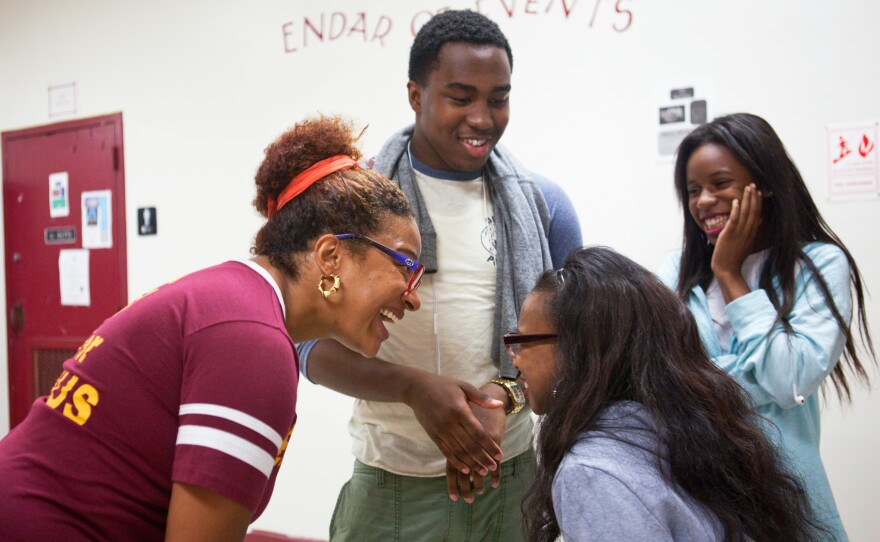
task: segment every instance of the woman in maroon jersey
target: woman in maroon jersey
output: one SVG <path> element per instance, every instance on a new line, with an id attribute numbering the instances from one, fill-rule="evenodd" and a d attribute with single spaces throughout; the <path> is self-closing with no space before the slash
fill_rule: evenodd
<path id="1" fill-rule="evenodd" d="M 265 509 L 294 424 L 299 361 L 293 343 L 330 336 L 367 356 L 374 356 L 388 335 L 387 326 L 421 305 L 416 289 L 424 269 L 419 263 L 420 237 L 409 203 L 396 185 L 376 172 L 360 169 L 351 126 L 340 119 L 323 117 L 298 123 L 269 146 L 256 176 L 255 208 L 268 219 L 256 235 L 252 260 L 227 262 L 189 274 L 150 291 L 104 322 L 65 365 L 49 396 L 38 398 L 26 419 L 0 442 L 0 540 L 242 540 L 248 525 Z"/>

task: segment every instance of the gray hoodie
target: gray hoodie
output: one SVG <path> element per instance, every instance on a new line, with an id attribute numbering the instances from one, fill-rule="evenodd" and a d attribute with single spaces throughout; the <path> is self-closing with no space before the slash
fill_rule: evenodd
<path id="1" fill-rule="evenodd" d="M 658 435 L 650 416 L 641 404 L 627 401 L 611 405 L 599 416 L 600 429 L 583 433 L 562 461 L 553 481 L 553 496 L 554 510 L 565 542 L 595 541 L 622 542 L 645 541 L 705 541 L 723 540 L 724 533 L 715 515 L 703 506 L 669 484 L 661 475 L 657 458 Z M 666 467 L 665 448 L 659 448 L 662 464 Z"/>

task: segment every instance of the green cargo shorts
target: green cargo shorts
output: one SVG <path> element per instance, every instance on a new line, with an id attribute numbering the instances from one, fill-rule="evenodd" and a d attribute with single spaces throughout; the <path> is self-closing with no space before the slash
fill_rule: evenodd
<path id="1" fill-rule="evenodd" d="M 445 477 L 424 478 L 399 475 L 355 461 L 353 477 L 342 487 L 330 525 L 330 541 L 335 542 L 430 542 L 449 541 L 454 542 L 521 541 L 525 540 L 522 518 L 522 502 L 534 479 L 535 467 L 535 455 L 533 449 L 501 464 L 501 482 L 498 488 L 491 488 L 489 475 L 485 481 L 485 491 L 469 505 L 461 498 L 455 503 L 448 496 Z"/>

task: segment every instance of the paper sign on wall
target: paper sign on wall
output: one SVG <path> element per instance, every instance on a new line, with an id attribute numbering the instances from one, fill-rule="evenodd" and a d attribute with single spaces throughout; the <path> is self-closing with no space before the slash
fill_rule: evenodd
<path id="1" fill-rule="evenodd" d="M 672 160 L 681 141 L 696 127 L 711 120 L 710 103 L 710 83 L 703 81 L 695 81 L 674 85 L 658 85 L 655 94 L 655 132 L 656 139 L 654 143 L 655 157 L 658 161 L 667 161 Z"/>
<path id="2" fill-rule="evenodd" d="M 111 202 L 112 194 L 109 190 L 83 192 L 81 197 L 82 215 L 82 248 L 112 248 L 112 209 Z"/>
<path id="3" fill-rule="evenodd" d="M 61 305 L 74 306 L 90 306 L 89 250 L 80 249 L 61 249 L 59 255 L 59 269 Z"/>
<path id="4" fill-rule="evenodd" d="M 76 86 L 75 81 L 57 85 L 49 86 L 48 90 L 49 98 L 49 117 L 54 117 L 63 115 L 76 114 Z"/>
<path id="5" fill-rule="evenodd" d="M 68 172 L 57 172 L 49 175 L 49 190 L 50 200 L 49 204 L 50 212 L 50 217 L 64 217 L 69 216 L 69 200 L 68 177 Z"/>
<path id="6" fill-rule="evenodd" d="M 829 125 L 827 131 L 827 145 L 829 160 L 829 198 L 833 200 L 854 199 L 877 199 L 880 195 L 880 140 L 880 121 L 866 121 L 853 123 Z"/>

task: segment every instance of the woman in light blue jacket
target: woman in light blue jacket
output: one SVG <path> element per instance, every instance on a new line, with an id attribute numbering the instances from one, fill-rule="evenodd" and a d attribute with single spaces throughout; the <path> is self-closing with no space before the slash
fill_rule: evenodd
<path id="1" fill-rule="evenodd" d="M 703 343 L 710 356 L 749 393 L 754 409 L 773 424 L 766 428 L 771 438 L 779 444 L 791 471 L 803 480 L 818 519 L 826 524 L 837 540 L 847 540 L 819 454 L 820 408 L 817 392 L 829 376 L 842 401 L 850 401 L 850 375 L 866 383 L 867 375 L 856 349 L 851 326 L 854 291 L 858 317 L 869 356 L 875 357 L 865 317 L 862 278 L 849 251 L 823 220 L 801 176 L 772 127 L 762 118 L 748 114 L 734 114 L 717 119 L 694 130 L 680 145 L 675 168 L 675 185 L 684 213 L 684 248 L 669 258 L 658 274 L 688 304 L 698 323 Z"/>

